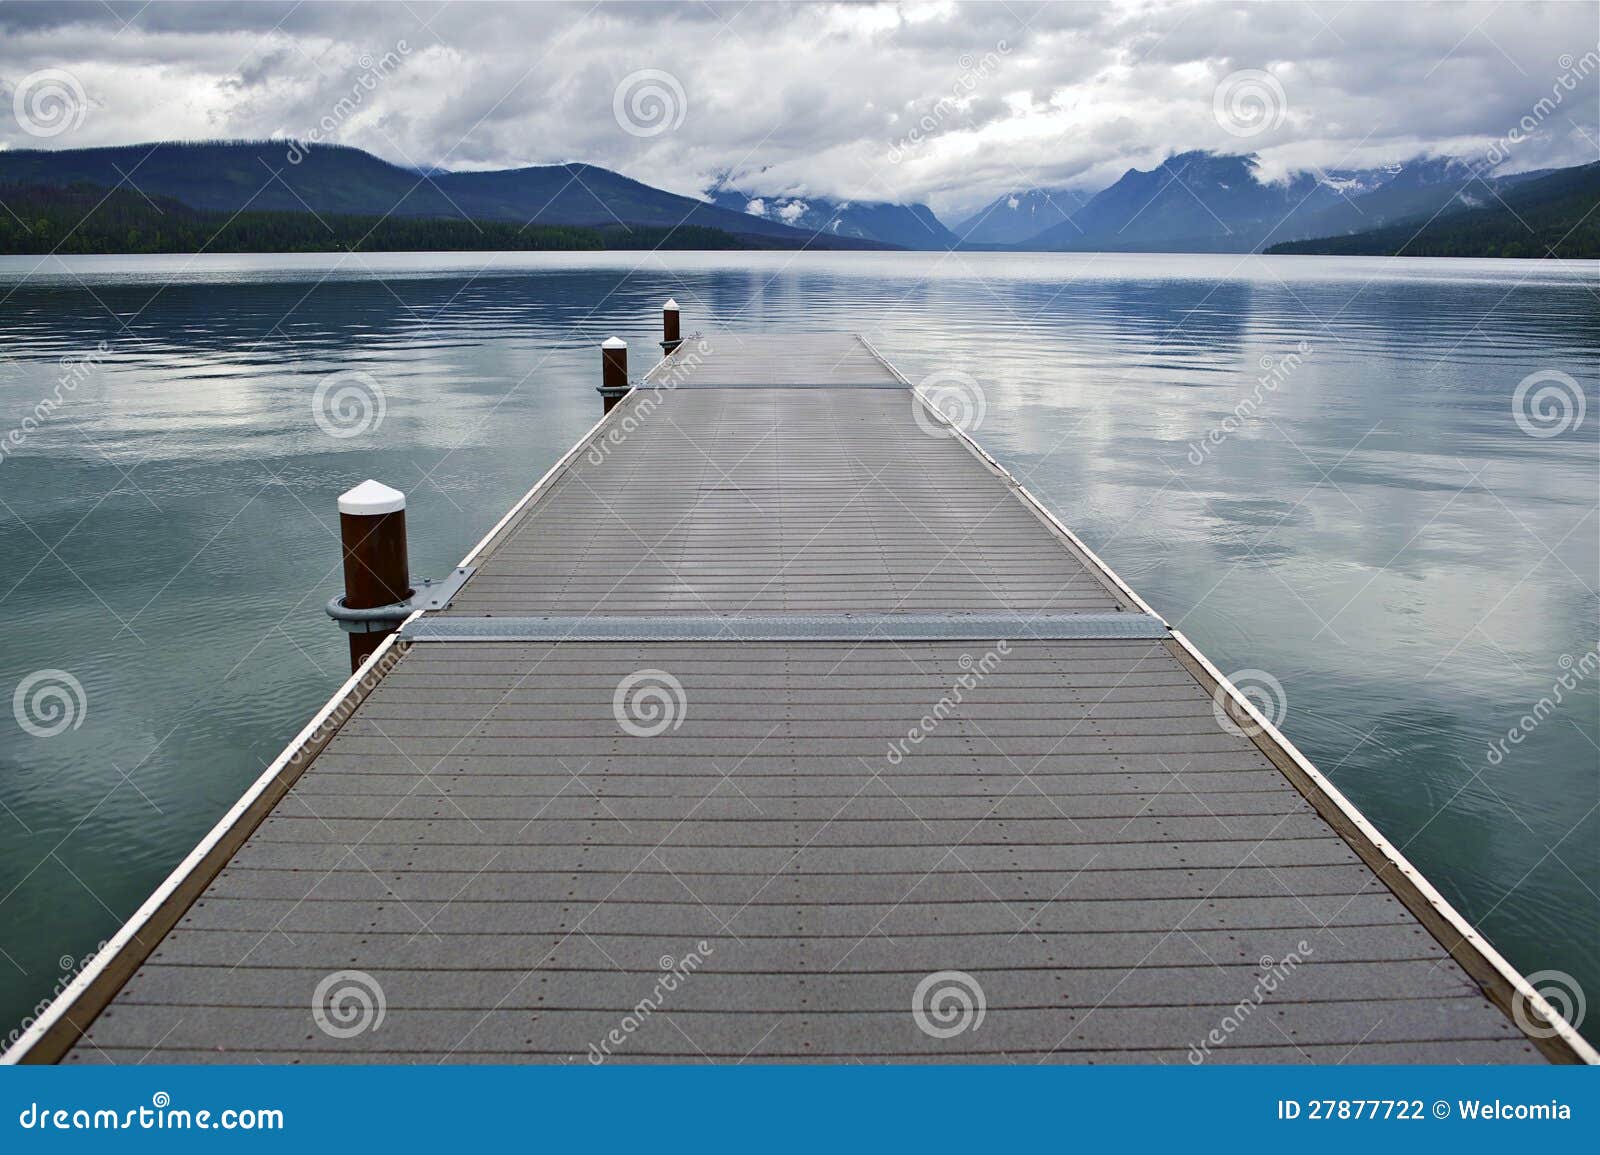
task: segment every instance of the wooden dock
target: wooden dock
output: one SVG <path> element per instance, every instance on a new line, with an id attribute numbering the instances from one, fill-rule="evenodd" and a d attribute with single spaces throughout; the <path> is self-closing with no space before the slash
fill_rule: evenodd
<path id="1" fill-rule="evenodd" d="M 447 607 L 419 614 L 379 649 L 7 1058 L 75 1063 L 648 1061 L 1463 1062 L 1595 1061 L 1595 1053 L 1206 659 L 857 336 L 802 333 L 692 337 L 621 400 L 463 561 L 473 573 Z"/>

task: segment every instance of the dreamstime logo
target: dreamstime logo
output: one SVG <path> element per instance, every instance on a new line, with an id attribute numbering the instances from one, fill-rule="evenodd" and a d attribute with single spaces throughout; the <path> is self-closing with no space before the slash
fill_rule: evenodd
<path id="1" fill-rule="evenodd" d="M 324 432 L 335 438 L 344 439 L 358 436 L 380 427 L 386 414 L 386 398 L 383 390 L 374 376 L 361 370 L 344 370 L 325 376 L 315 390 L 312 406 L 315 421 Z"/>
<path id="2" fill-rule="evenodd" d="M 631 135 L 643 138 L 653 137 L 680 127 L 687 113 L 687 98 L 682 84 L 670 73 L 657 69 L 643 69 L 631 73 L 622 79 L 614 91 L 613 112 L 617 125 Z"/>
<path id="3" fill-rule="evenodd" d="M 69 728 L 76 730 L 81 727 L 87 711 L 86 693 L 78 679 L 66 670 L 44 669 L 31 673 L 16 686 L 13 696 L 13 713 L 20 727 L 34 737 L 47 738 L 61 734 Z"/>
<path id="4" fill-rule="evenodd" d="M 1530 985 L 1552 1008 L 1574 1028 L 1580 1027 L 1586 1015 L 1586 999 L 1582 988 L 1573 976 L 1565 972 L 1554 970 L 1544 970 L 1526 976 Z M 1532 1038 L 1549 1038 L 1558 1034 L 1558 1028 L 1533 1011 L 1528 999 L 1519 992 L 1512 1005 L 1513 1017 L 1519 1027 Z"/>
<path id="5" fill-rule="evenodd" d="M 1236 404 L 1230 414 L 1219 425 L 1215 426 L 1199 441 L 1190 443 L 1187 459 L 1191 465 L 1197 466 L 1203 463 L 1215 447 L 1219 446 L 1234 432 L 1245 426 L 1256 417 L 1268 394 L 1275 394 L 1294 374 L 1313 350 L 1308 342 L 1301 340 L 1293 351 L 1280 357 L 1263 354 L 1259 362 L 1262 372 L 1250 394 Z"/>
<path id="6" fill-rule="evenodd" d="M 965 972 L 952 970 L 930 973 L 917 984 L 912 1001 L 912 1016 L 918 1028 L 931 1037 L 941 1039 L 950 1038 L 981 1027 L 986 1011 L 986 996 L 976 978 Z"/>
<path id="7" fill-rule="evenodd" d="M 1257 669 L 1246 669 L 1234 673 L 1228 679 L 1242 696 L 1273 726 L 1279 726 L 1286 715 L 1288 706 L 1285 690 L 1280 682 L 1268 672 Z M 1219 684 L 1213 696 L 1213 710 L 1217 721 L 1225 731 L 1240 737 L 1254 737 L 1262 732 L 1262 727 L 1235 705 L 1225 687 Z"/>
<path id="8" fill-rule="evenodd" d="M 613 450 L 623 444 L 661 406 L 666 395 L 690 378 L 712 348 L 709 340 L 700 337 L 693 346 L 683 344 L 667 364 L 667 368 L 656 377 L 653 387 L 636 390 L 637 401 L 617 418 L 613 418 L 602 433 L 591 444 L 585 456 L 590 465 L 597 466 L 603 464 Z"/>
<path id="9" fill-rule="evenodd" d="M 1214 1050 L 1227 1042 L 1287 979 L 1292 972 L 1314 952 L 1308 942 L 1300 940 L 1295 951 L 1290 951 L 1280 961 L 1264 954 L 1259 961 L 1259 968 L 1250 993 L 1229 1009 L 1220 1022 L 1198 1043 L 1189 1047 L 1188 1060 L 1192 1065 L 1200 1065 L 1208 1059 Z"/>
<path id="10" fill-rule="evenodd" d="M 1287 112 L 1287 96 L 1281 84 L 1272 73 L 1261 70 L 1247 69 L 1233 72 L 1220 81 L 1213 93 L 1213 115 L 1218 125 L 1231 135 L 1246 138 L 1257 136 L 1281 125 Z"/>
<path id="11" fill-rule="evenodd" d="M 1504 737 L 1490 743 L 1487 750 L 1486 759 L 1490 765 L 1499 766 L 1510 753 L 1511 747 L 1520 745 L 1565 702 L 1567 693 L 1576 690 L 1579 684 L 1595 674 L 1600 667 L 1600 645 L 1587 651 L 1577 660 L 1567 653 L 1560 656 L 1557 663 L 1562 671 L 1553 682 L 1549 691 L 1530 707 L 1506 733 Z"/>
<path id="12" fill-rule="evenodd" d="M 45 425 L 78 389 L 91 378 L 111 351 L 110 345 L 102 340 L 94 349 L 84 354 L 66 354 L 58 361 L 62 371 L 53 390 L 38 401 L 30 412 L 24 415 L 19 424 L 0 439 L 0 462 L 4 461 L 23 445 L 33 433 Z"/>
<path id="13" fill-rule="evenodd" d="M 695 972 L 704 965 L 706 958 L 714 952 L 713 944 L 702 939 L 681 959 L 675 959 L 670 955 L 661 955 L 658 965 L 662 973 L 654 985 L 650 993 L 629 1009 L 617 1027 L 611 1029 L 599 1043 L 591 1043 L 588 1048 L 588 1061 L 594 1065 L 600 1065 L 647 1023 L 651 1015 L 664 1005 L 667 995 L 675 992 Z"/>
<path id="14" fill-rule="evenodd" d="M 30 135 L 42 138 L 51 138 L 76 129 L 83 123 L 88 111 L 88 99 L 84 88 L 74 75 L 62 69 L 44 69 L 28 74 L 15 88 L 13 96 L 13 111 L 19 126 Z"/>
<path id="15" fill-rule="evenodd" d="M 338 1039 L 352 1038 L 369 1030 L 378 1031 L 386 1015 L 386 999 L 381 986 L 373 975 L 359 970 L 341 970 L 329 974 L 320 981 L 315 989 L 311 1006 L 312 1016 L 317 1025 L 325 1034 Z"/>
<path id="16" fill-rule="evenodd" d="M 1581 425 L 1585 415 L 1586 402 L 1582 388 L 1571 376 L 1558 370 L 1546 369 L 1528 375 L 1518 385 L 1513 395 L 1512 410 L 1517 425 L 1527 436 L 1543 439 L 1559 436 Z"/>
<path id="17" fill-rule="evenodd" d="M 635 737 L 648 738 L 681 726 L 686 716 L 687 700 L 683 686 L 673 675 L 661 669 L 642 669 L 629 674 L 618 683 L 613 698 L 614 717 L 622 730 Z"/>
<path id="18" fill-rule="evenodd" d="M 969 692 L 973 691 L 999 664 L 1002 658 L 1010 653 L 1009 641 L 1002 639 L 997 641 L 994 647 L 975 662 L 970 654 L 962 653 L 957 662 L 963 672 L 955 681 L 948 692 L 939 699 L 902 738 L 897 738 L 889 744 L 885 758 L 891 766 L 899 766 L 914 748 L 926 740 L 944 721 L 958 710 Z"/>
<path id="19" fill-rule="evenodd" d="M 16 1044 L 25 1033 L 32 1028 L 39 1017 L 46 1013 L 51 1004 L 69 987 L 83 969 L 89 966 L 108 944 L 102 940 L 94 950 L 80 958 L 65 953 L 58 958 L 58 966 L 63 973 L 56 981 L 51 991 L 34 1006 L 31 1013 L 23 1018 L 0 1043 L 0 1049 L 8 1049 Z"/>
<path id="20" fill-rule="evenodd" d="M 404 649 L 392 646 L 374 662 L 364 667 L 365 671 L 356 687 L 342 698 L 327 717 L 322 721 L 305 741 L 296 747 L 289 759 L 290 765 L 298 765 L 322 746 L 327 738 L 343 726 L 363 699 L 393 668 L 404 654 Z"/>
<path id="21" fill-rule="evenodd" d="M 1600 49 L 1586 51 L 1582 57 L 1576 59 L 1570 54 L 1562 54 L 1557 60 L 1558 67 L 1562 70 L 1552 83 L 1549 96 L 1543 96 L 1535 102 L 1527 113 L 1487 150 L 1485 158 L 1492 167 L 1505 161 L 1516 147 L 1536 134 L 1547 118 L 1551 116 L 1564 104 L 1566 95 L 1578 89 L 1580 82 L 1600 69 Z"/>
<path id="22" fill-rule="evenodd" d="M 368 94 L 374 93 L 382 82 L 392 75 L 411 51 L 406 40 L 397 40 L 396 48 L 377 58 L 368 53 L 362 53 L 357 61 L 361 71 L 349 89 L 306 135 L 304 142 L 291 140 L 285 157 L 291 165 L 298 165 L 303 161 L 309 149 L 336 135 L 340 127 L 362 107 Z"/>
<path id="23" fill-rule="evenodd" d="M 913 414 L 916 424 L 929 436 L 950 437 L 958 430 L 970 435 L 980 427 L 986 414 L 986 398 L 983 388 L 970 375 L 954 370 L 940 370 L 924 378 L 918 385 L 917 393 L 923 403 L 913 402 Z M 946 420 L 941 421 L 927 412 L 931 408 Z"/>
<path id="24" fill-rule="evenodd" d="M 1002 58 L 1010 54 L 1009 42 L 1002 39 L 997 42 L 995 49 L 976 59 L 970 53 L 961 55 L 956 62 L 960 72 L 949 93 L 940 96 L 898 141 L 891 145 L 888 155 L 890 163 L 898 164 L 908 151 L 936 133 L 948 118 L 964 113 L 969 107 L 979 86 L 990 78 L 999 67 Z"/>

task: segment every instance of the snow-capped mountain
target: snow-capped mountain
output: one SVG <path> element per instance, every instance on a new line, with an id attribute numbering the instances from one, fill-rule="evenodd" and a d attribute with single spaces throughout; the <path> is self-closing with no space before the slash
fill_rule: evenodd
<path id="1" fill-rule="evenodd" d="M 1003 194 L 952 229 L 963 243 L 1009 245 L 1026 241 L 1067 220 L 1091 198 L 1092 193 L 1073 189 L 1032 188 Z"/>
<path id="2" fill-rule="evenodd" d="M 959 242 L 926 205 L 860 201 L 844 201 L 821 197 L 795 195 L 761 196 L 719 185 L 706 194 L 712 205 L 813 233 L 870 240 L 918 250 L 947 250 Z"/>

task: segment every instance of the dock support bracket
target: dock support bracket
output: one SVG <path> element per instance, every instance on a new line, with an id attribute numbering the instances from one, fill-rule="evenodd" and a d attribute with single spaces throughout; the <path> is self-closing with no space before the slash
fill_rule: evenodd
<path id="1" fill-rule="evenodd" d="M 344 605 L 345 595 L 335 595 L 326 605 L 326 613 L 347 633 L 391 632 L 413 613 L 420 610 L 436 610 L 444 608 L 474 571 L 474 566 L 458 567 L 443 580 L 422 579 L 404 600 L 384 606 L 355 610 Z"/>

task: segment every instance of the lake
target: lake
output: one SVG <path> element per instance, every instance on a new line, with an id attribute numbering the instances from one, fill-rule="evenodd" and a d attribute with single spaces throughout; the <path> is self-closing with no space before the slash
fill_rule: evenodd
<path id="1" fill-rule="evenodd" d="M 1284 710 L 1282 728 L 1517 966 L 1600 996 L 1600 517 L 1600 266 L 1544 262 L 1144 255 L 817 253 L 643 254 L 609 253 L 0 259 L 0 687 L 15 707 L 0 729 L 0 1016 L 8 1030 L 135 910 L 348 674 L 345 641 L 321 608 L 340 587 L 336 494 L 369 476 L 408 491 L 412 574 L 442 575 L 598 417 L 599 340 L 628 338 L 637 375 L 650 365 L 664 298 L 681 302 L 686 329 L 857 329 L 913 380 L 967 374 L 980 390 L 975 437 L 1239 684 Z M 339 410 L 338 384 L 365 389 L 365 411 Z"/>

